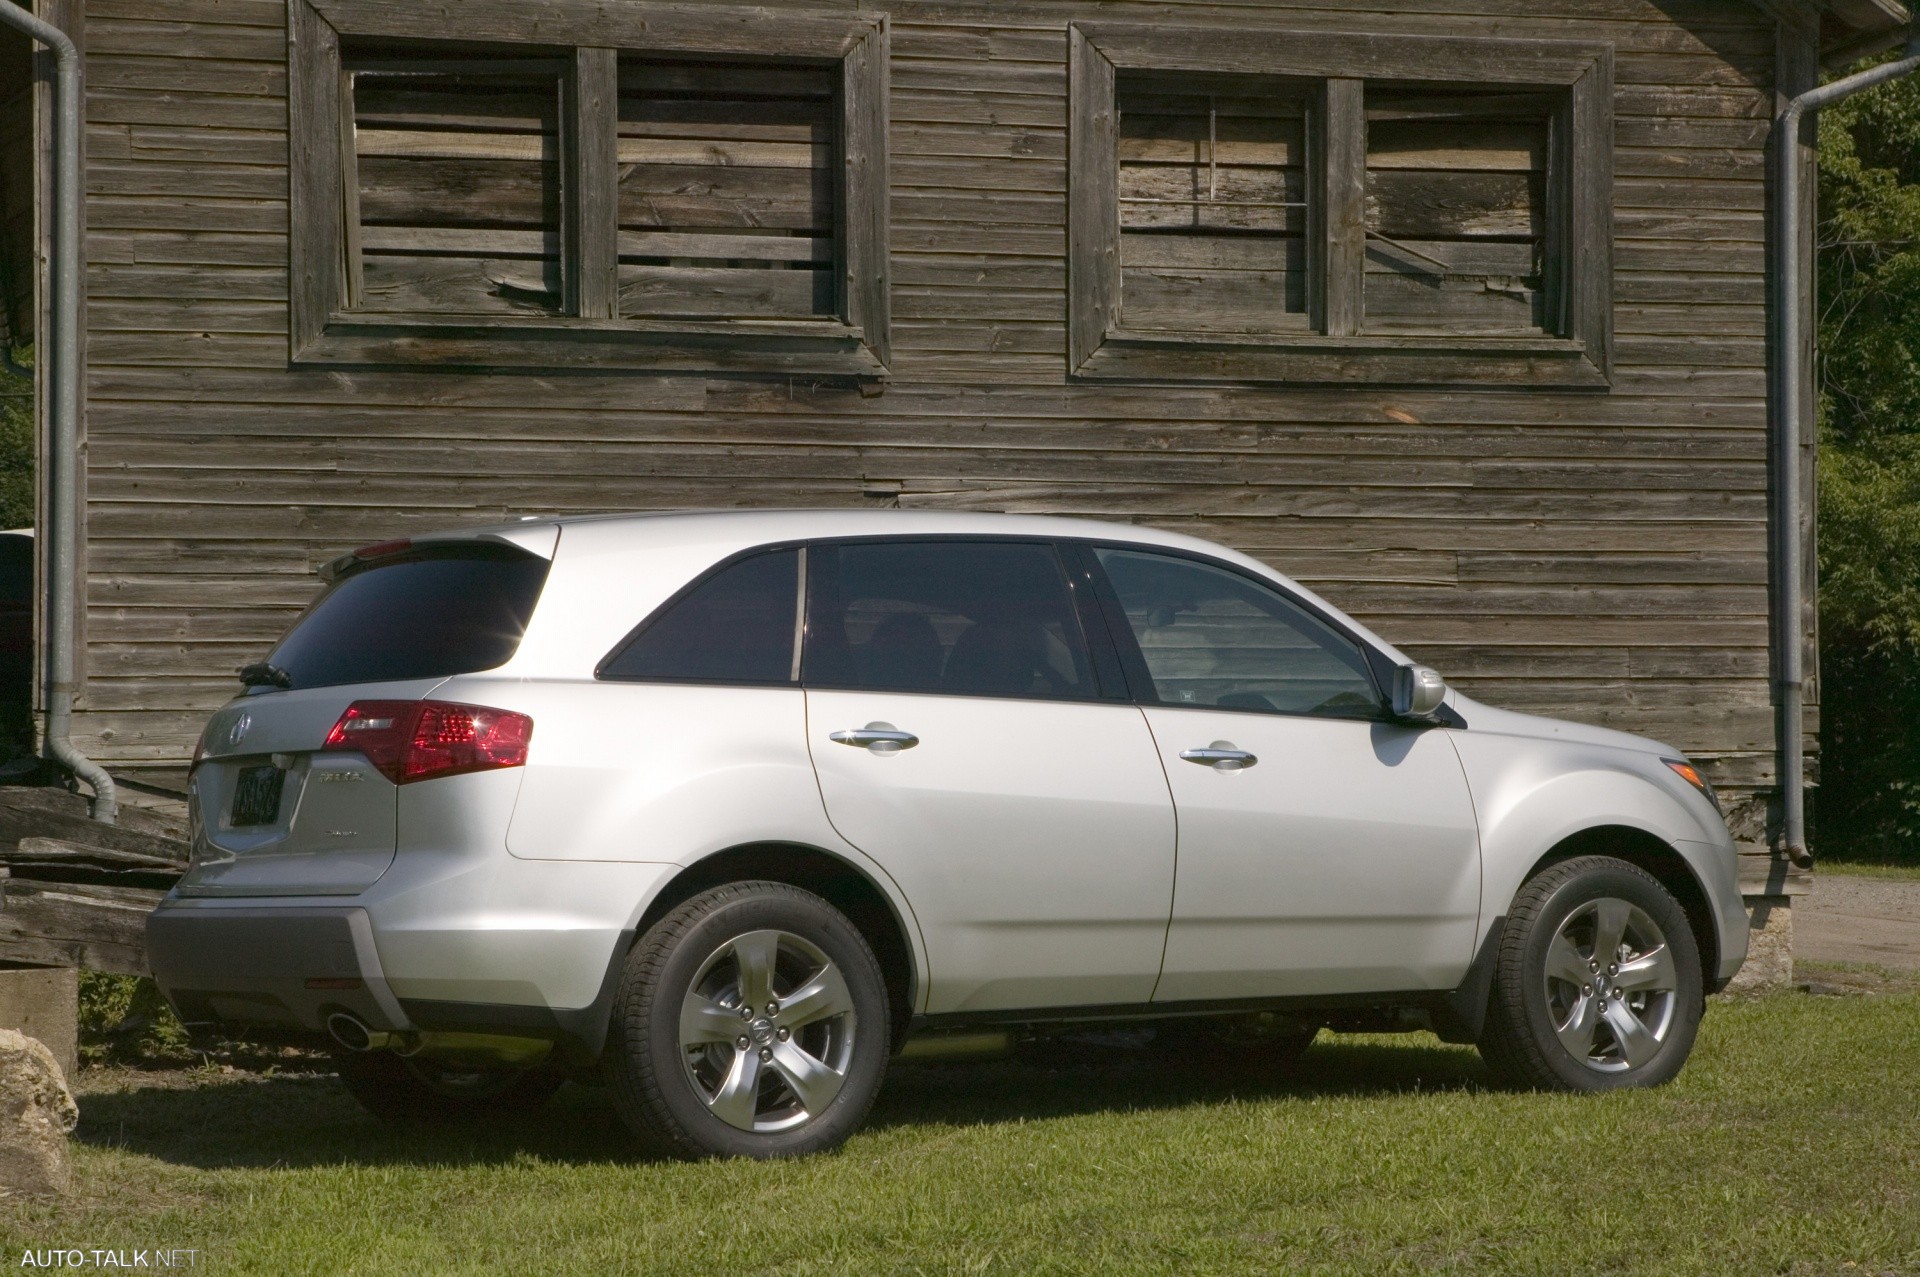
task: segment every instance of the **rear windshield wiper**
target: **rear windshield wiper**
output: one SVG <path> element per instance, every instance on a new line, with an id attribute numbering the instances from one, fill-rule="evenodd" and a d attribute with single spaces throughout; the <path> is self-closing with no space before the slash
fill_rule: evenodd
<path id="1" fill-rule="evenodd" d="M 248 687 L 267 686 L 289 689 L 292 687 L 292 677 L 287 671 L 269 663 L 262 662 L 247 665 L 239 669 L 238 674 L 243 685 Z"/>

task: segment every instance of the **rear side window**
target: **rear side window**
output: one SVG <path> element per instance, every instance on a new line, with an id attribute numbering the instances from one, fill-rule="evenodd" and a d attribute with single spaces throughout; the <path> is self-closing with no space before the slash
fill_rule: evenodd
<path id="1" fill-rule="evenodd" d="M 813 549 L 809 562 L 810 602 L 803 678 L 808 684 L 865 690 L 1076 699 L 1094 695 L 1087 650 L 1056 551 L 1049 545 L 1000 542 L 902 542 L 845 545 Z"/>
<path id="2" fill-rule="evenodd" d="M 517 649 L 548 574 L 549 561 L 512 547 L 480 544 L 427 548 L 373 562 L 334 581 L 306 611 L 267 660 L 286 672 L 295 688 L 442 677 L 492 668 L 507 662 Z"/>
<path id="3" fill-rule="evenodd" d="M 711 574 L 650 618 L 599 670 L 600 677 L 609 679 L 744 683 L 791 683 L 799 601 L 798 551 L 786 550 L 761 554 L 733 563 Z"/>

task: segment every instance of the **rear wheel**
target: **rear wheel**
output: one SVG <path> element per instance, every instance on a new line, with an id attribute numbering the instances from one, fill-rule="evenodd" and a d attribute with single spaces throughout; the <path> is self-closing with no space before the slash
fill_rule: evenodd
<path id="1" fill-rule="evenodd" d="M 618 994 L 606 1063 L 616 1106 L 635 1133 L 679 1156 L 793 1156 L 834 1148 L 859 1127 L 879 1090 L 889 1051 L 888 997 L 878 963 L 860 932 L 824 899 L 783 883 L 746 882 L 716 888 L 693 898 L 661 920 L 633 947 Z"/>
<path id="2" fill-rule="evenodd" d="M 545 1067 L 517 1070 L 456 1068 L 385 1052 L 343 1054 L 337 1060 L 340 1078 L 347 1091 L 374 1116 L 393 1125 L 418 1125 L 472 1119 L 535 1109 L 547 1102 L 565 1080 L 559 1072 Z"/>
<path id="3" fill-rule="evenodd" d="M 1515 899 L 1503 934 L 1481 1050 L 1496 1078 L 1516 1086 L 1573 1091 L 1596 1091 L 1659 1085 L 1674 1078 L 1690 1053 L 1703 1007 L 1703 979 L 1697 946 L 1683 908 L 1659 882 L 1635 866 L 1608 857 L 1588 856 L 1556 864 L 1526 884 Z"/>

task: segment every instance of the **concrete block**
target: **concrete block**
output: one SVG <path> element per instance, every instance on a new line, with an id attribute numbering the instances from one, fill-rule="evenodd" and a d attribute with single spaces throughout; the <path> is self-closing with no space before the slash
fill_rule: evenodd
<path id="1" fill-rule="evenodd" d="M 77 969 L 0 964 L 0 1029 L 13 1029 L 44 1044 L 67 1076 L 72 1077 L 77 1069 L 78 1021 L 78 974 Z"/>
<path id="2" fill-rule="evenodd" d="M 1749 916 L 1749 956 L 1727 991 L 1733 993 L 1749 993 L 1790 985 L 1793 979 L 1793 936 L 1791 898 L 1786 896 L 1750 896 L 1745 899 Z"/>

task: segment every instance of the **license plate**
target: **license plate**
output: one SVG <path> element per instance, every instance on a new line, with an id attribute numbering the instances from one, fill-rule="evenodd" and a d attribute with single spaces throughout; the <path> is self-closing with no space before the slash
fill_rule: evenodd
<path id="1" fill-rule="evenodd" d="M 271 824 L 277 820 L 286 772 L 274 766 L 251 766 L 240 770 L 231 809 L 230 824 L 235 827 Z"/>

